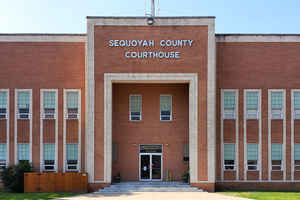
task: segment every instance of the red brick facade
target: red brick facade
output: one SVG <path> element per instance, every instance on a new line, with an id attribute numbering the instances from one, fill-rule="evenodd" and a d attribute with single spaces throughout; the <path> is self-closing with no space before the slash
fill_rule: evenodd
<path id="1" fill-rule="evenodd" d="M 217 35 L 207 22 L 212 19 L 214 27 L 214 18 L 190 18 L 186 19 L 170 18 L 161 18 L 154 27 L 145 24 L 144 18 L 129 18 L 124 21 L 120 18 L 104 18 L 99 20 L 107 20 L 107 24 L 95 22 L 98 18 L 90 18 L 88 22 L 88 35 L 55 35 L 56 39 L 51 41 L 51 35 L 20 35 L 21 41 L 18 35 L 0 35 L 0 89 L 9 89 L 9 127 L 4 120 L 0 120 L 0 143 L 9 142 L 9 164 L 15 164 L 15 143 L 28 143 L 30 139 L 30 120 L 15 120 L 15 89 L 32 89 L 32 162 L 35 170 L 40 170 L 40 138 L 41 124 L 44 144 L 56 142 L 54 120 L 41 121 L 40 111 L 40 89 L 58 89 L 58 155 L 57 172 L 64 171 L 64 161 L 65 150 L 64 143 L 81 143 L 81 171 L 89 173 L 90 190 L 93 191 L 111 184 L 113 177 L 120 172 L 123 181 L 139 181 L 139 144 L 162 144 L 163 150 L 162 180 L 166 181 L 166 170 L 171 174 L 172 180 L 180 181 L 184 172 L 189 168 L 189 162 L 183 160 L 183 145 L 191 142 L 191 108 L 197 108 L 197 148 L 188 150 L 196 152 L 196 173 L 191 185 L 210 191 L 217 189 L 230 188 L 299 189 L 295 181 L 300 180 L 300 171 L 293 171 L 293 145 L 300 142 L 300 120 L 292 120 L 292 89 L 300 89 L 299 69 L 300 36 L 274 35 Z M 105 77 L 107 73 L 114 74 L 185 74 L 196 75 L 197 95 L 196 103 L 191 101 L 191 85 L 175 80 L 162 82 L 112 82 L 111 141 L 107 139 L 106 108 L 109 103 L 104 103 L 107 95 Z M 183 47 L 113 47 L 109 45 L 109 40 L 153 40 L 157 41 L 166 40 L 193 40 L 193 45 L 187 48 Z M 81 93 L 81 120 L 65 120 L 64 100 L 64 89 L 79 89 Z M 176 59 L 130 59 L 123 55 L 127 51 L 180 51 L 181 58 Z M 278 120 L 270 119 L 270 89 L 281 89 L 285 91 L 284 118 Z M 245 111 L 245 93 L 246 89 L 256 89 L 261 92 L 260 101 L 259 119 L 247 119 Z M 236 91 L 238 110 L 235 119 L 222 119 L 222 93 L 225 89 Z M 247 143 L 261 144 L 259 153 L 260 161 L 257 171 L 247 171 L 246 151 Z M 134 122 L 129 120 L 129 94 L 140 94 L 142 98 L 142 121 Z M 235 150 L 237 162 L 233 170 L 224 170 L 222 143 L 237 144 Z M 160 121 L 160 105 L 159 98 L 161 94 L 172 94 L 172 121 L 166 122 Z M 271 156 L 270 147 L 271 143 L 283 145 L 283 168 L 279 171 L 271 170 L 270 161 Z M 118 145 L 118 159 L 111 162 L 111 177 L 107 175 L 107 155 L 112 154 L 111 149 L 106 148 L 107 142 Z M 215 108 L 215 121 L 210 121 L 208 109 Z M 208 165 L 211 153 L 215 151 L 215 166 Z M 86 127 L 92 113 L 93 127 Z M 216 80 L 209 81 L 210 72 Z M 215 126 L 215 132 L 210 129 L 210 125 Z M 136 25 L 124 25 L 126 21 Z M 9 139 L 5 133 L 9 129 Z M 95 104 L 89 103 L 92 98 Z M 210 94 L 216 95 L 211 99 Z M 71 37 L 75 41 L 68 41 Z M 210 139 L 215 140 L 212 145 Z M 93 157 L 89 157 L 91 150 Z M 179 21 L 184 24 L 178 25 Z"/>

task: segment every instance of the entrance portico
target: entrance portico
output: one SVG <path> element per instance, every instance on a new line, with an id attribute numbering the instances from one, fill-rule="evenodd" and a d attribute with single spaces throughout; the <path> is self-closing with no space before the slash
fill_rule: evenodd
<path id="1" fill-rule="evenodd" d="M 211 187 L 206 190 L 213 190 L 215 181 L 215 80 L 215 49 L 214 18 L 206 17 L 167 18 L 162 17 L 155 19 L 155 23 L 152 27 L 147 24 L 145 18 L 104 18 L 90 17 L 88 22 L 87 62 L 86 77 L 86 167 L 89 174 L 89 183 L 94 184 L 108 184 L 112 183 L 113 166 L 112 162 L 113 130 L 113 122 L 113 84 L 182 84 L 187 86 L 188 106 L 187 129 L 189 149 L 189 159 L 188 164 L 190 175 L 190 182 L 196 186 L 202 185 Z M 109 40 L 154 40 L 156 45 L 149 47 L 115 47 L 109 46 Z M 169 52 L 177 52 L 178 57 L 132 58 L 125 57 L 127 51 L 134 52 L 142 51 Z M 164 47 L 160 45 L 163 40 L 189 40 L 191 44 L 184 47 Z M 149 142 L 131 144 L 131 147 L 143 144 L 154 144 Z M 162 179 L 165 178 L 165 169 L 162 169 Z M 168 159 L 163 154 L 162 159 Z M 138 152 L 135 158 L 139 159 Z M 140 180 L 138 174 L 136 180 Z M 137 168 L 136 173 L 140 174 Z"/>

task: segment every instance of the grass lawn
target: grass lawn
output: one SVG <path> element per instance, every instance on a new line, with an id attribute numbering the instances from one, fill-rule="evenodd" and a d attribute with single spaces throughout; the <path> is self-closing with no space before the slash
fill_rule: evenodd
<path id="1" fill-rule="evenodd" d="M 278 192 L 260 191 L 224 191 L 220 192 L 217 192 L 226 195 L 234 196 L 238 197 L 242 197 L 251 199 L 262 200 L 300 200 L 300 192 Z"/>
<path id="2" fill-rule="evenodd" d="M 0 199 L 3 200 L 40 200 L 53 199 L 63 197 L 68 197 L 80 194 L 78 193 L 13 193 L 1 192 L 0 190 Z"/>

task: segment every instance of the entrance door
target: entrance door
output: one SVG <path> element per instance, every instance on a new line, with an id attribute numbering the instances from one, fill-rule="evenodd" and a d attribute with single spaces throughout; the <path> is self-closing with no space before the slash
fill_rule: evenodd
<path id="1" fill-rule="evenodd" d="M 143 181 L 161 181 L 162 179 L 162 154 L 160 153 L 140 153 L 140 180 Z"/>

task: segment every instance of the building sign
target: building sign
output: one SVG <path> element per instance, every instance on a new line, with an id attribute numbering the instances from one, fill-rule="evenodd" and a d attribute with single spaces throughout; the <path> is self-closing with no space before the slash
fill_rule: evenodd
<path id="1" fill-rule="evenodd" d="M 154 48 L 158 46 L 165 49 L 172 47 L 188 48 L 192 47 L 192 46 L 194 42 L 193 40 L 158 40 L 160 41 L 152 40 L 109 40 L 109 47 L 116 47 L 120 48 L 124 47 L 129 48 L 136 48 L 134 47 L 143 48 Z M 124 57 L 130 59 L 177 59 L 181 58 L 181 52 L 179 51 L 174 51 L 162 50 L 152 51 L 147 50 L 143 51 L 125 51 L 124 53 Z"/>

